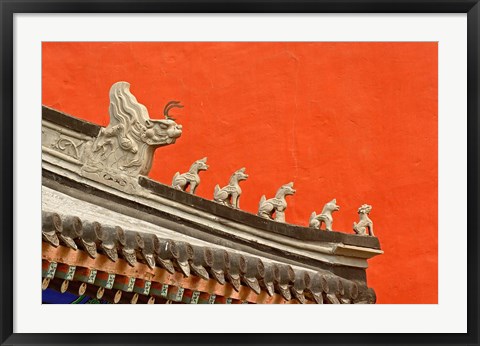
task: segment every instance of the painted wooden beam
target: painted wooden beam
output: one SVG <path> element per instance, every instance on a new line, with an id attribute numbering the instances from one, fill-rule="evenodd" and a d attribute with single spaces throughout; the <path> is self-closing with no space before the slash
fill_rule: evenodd
<path id="1" fill-rule="evenodd" d="M 43 241 L 42 246 L 42 256 L 44 261 L 42 265 L 43 276 L 47 277 L 58 266 L 51 263 L 60 263 L 68 267 L 75 266 L 80 273 L 93 273 L 97 271 L 93 284 L 105 289 L 95 295 L 102 297 L 106 289 L 114 288 L 117 277 L 135 278 L 135 285 L 133 291 L 138 294 L 156 296 L 174 301 L 179 301 L 171 298 L 177 298 L 179 288 L 186 290 L 195 291 L 239 301 L 260 304 L 292 304 L 299 303 L 294 300 L 286 301 L 281 295 L 274 293 L 271 297 L 264 290 L 257 294 L 250 288 L 242 285 L 237 292 L 229 282 L 222 285 L 213 279 L 205 280 L 193 275 L 186 277 L 181 273 L 177 272 L 171 274 L 164 269 L 158 267 L 152 268 L 145 264 L 139 263 L 132 267 L 126 261 L 120 258 L 114 263 L 105 255 L 99 254 L 94 258 L 89 257 L 85 251 L 75 251 L 62 245 L 55 247 Z M 166 284 L 168 294 L 161 294 Z M 145 292 L 146 281 L 149 285 L 148 292 Z M 307 300 L 307 304 L 314 302 Z"/>

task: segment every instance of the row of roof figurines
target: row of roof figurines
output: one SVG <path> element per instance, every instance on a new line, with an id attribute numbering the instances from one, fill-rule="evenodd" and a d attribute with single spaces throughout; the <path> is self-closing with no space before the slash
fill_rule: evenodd
<path id="1" fill-rule="evenodd" d="M 126 184 L 122 177 L 125 175 L 136 176 L 140 174 L 146 175 L 150 169 L 155 148 L 175 143 L 176 139 L 182 134 L 182 126 L 177 124 L 169 112 L 172 108 L 183 108 L 179 101 L 170 101 L 165 107 L 164 112 L 165 120 L 150 120 L 146 107 L 138 102 L 134 95 L 129 91 L 130 83 L 121 81 L 113 84 L 110 90 L 110 123 L 106 128 L 102 128 L 97 137 L 92 143 L 88 143 L 84 156 L 85 162 L 81 173 L 96 179 L 98 173 L 106 169 L 110 172 L 106 175 L 102 173 L 102 178 L 109 177 L 112 171 L 121 171 L 121 177 L 114 181 L 124 187 Z M 273 198 L 268 199 L 264 196 L 261 197 L 257 214 L 261 217 L 285 223 L 285 211 L 287 207 L 286 196 L 294 194 L 293 183 L 289 183 L 280 187 Z M 233 173 L 228 184 L 222 188 L 217 184 L 214 191 L 214 201 L 233 208 L 239 209 L 239 199 L 242 192 L 239 182 L 248 178 L 244 167 Z M 185 191 L 189 188 L 190 193 L 194 194 L 200 182 L 199 172 L 208 170 L 207 157 L 193 162 L 188 172 L 181 174 L 177 172 L 173 178 L 172 187 L 176 189 Z M 340 208 L 334 199 L 325 205 L 320 214 L 312 213 L 309 220 L 309 226 L 319 230 L 324 223 L 327 231 L 332 231 L 333 218 L 331 214 Z M 368 235 L 373 236 L 373 223 L 368 216 L 372 207 L 364 203 L 358 210 L 360 221 L 353 224 L 354 233 L 364 236 Z M 118 145 L 114 145 L 111 137 L 117 137 Z"/>
<path id="2" fill-rule="evenodd" d="M 258 215 L 264 218 L 274 220 L 280 222 L 285 222 L 285 211 L 287 207 L 286 196 L 292 195 L 296 192 L 293 188 L 293 182 L 283 185 L 278 189 L 275 197 L 268 199 L 263 195 L 259 201 Z M 247 180 L 248 176 L 245 172 L 245 168 L 241 168 L 232 174 L 228 184 L 222 188 L 217 184 L 214 190 L 214 201 L 233 208 L 239 209 L 239 199 L 242 193 L 239 183 L 241 181 Z M 200 183 L 199 171 L 206 171 L 209 167 L 207 164 L 207 157 L 196 161 L 191 166 L 188 172 L 181 174 L 178 172 L 174 175 L 172 183 L 173 188 L 186 192 L 187 188 L 191 194 L 194 194 Z M 324 205 L 321 213 L 317 215 L 314 210 L 309 219 L 309 227 L 316 229 L 321 229 L 323 223 L 326 231 L 332 231 L 333 218 L 332 213 L 341 209 L 336 203 L 336 199 L 334 199 Z M 372 205 L 364 204 L 358 210 L 359 218 L 359 222 L 353 222 L 353 229 L 356 234 L 364 236 L 374 236 L 373 229 L 373 222 L 368 216 L 372 209 Z"/>

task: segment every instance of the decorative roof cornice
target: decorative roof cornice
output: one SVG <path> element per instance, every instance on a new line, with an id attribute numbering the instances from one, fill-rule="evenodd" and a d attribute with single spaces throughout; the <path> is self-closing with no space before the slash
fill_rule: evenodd
<path id="1" fill-rule="evenodd" d="M 77 290 L 86 289 L 82 282 L 96 286 L 96 294 L 112 296 L 115 301 L 115 295 L 109 291 L 116 287 L 125 292 L 133 292 L 133 286 L 124 283 L 138 280 L 137 285 L 141 282 L 140 294 L 154 299 L 163 297 L 161 289 L 156 291 L 151 289 L 165 285 L 173 288 L 212 294 L 232 299 L 245 300 L 252 303 L 286 302 L 294 299 L 300 303 L 374 303 L 375 297 L 374 292 L 361 282 L 344 279 L 327 271 L 316 271 L 293 268 L 289 265 L 263 260 L 257 257 L 211 247 L 193 245 L 187 242 L 159 238 L 155 235 L 129 230 L 125 230 L 117 226 L 103 225 L 96 221 L 82 221 L 77 217 L 69 215 L 62 217 L 58 213 L 42 212 L 42 237 L 44 241 L 43 256 L 45 263 L 43 272 L 45 289 L 54 278 L 63 279 L 59 286 L 60 291 L 66 291 L 69 285 Z M 97 277 L 92 279 L 85 271 L 90 273 L 94 269 Z M 103 280 L 99 280 L 98 272 L 105 273 Z M 206 282 L 200 285 L 198 279 Z M 148 302 L 149 298 L 140 300 Z"/>
<path id="2" fill-rule="evenodd" d="M 159 120 L 150 119 L 147 109 L 130 93 L 128 82 L 117 82 L 110 89 L 110 124 L 105 128 L 67 115 L 43 106 L 42 139 L 42 165 L 44 192 L 49 188 L 64 199 L 72 199 L 73 206 L 87 203 L 91 209 L 102 208 L 133 220 L 146 222 L 150 226 L 127 232 L 122 231 L 117 225 L 111 226 L 100 214 L 96 221 L 80 221 L 73 212 L 63 213 L 66 231 L 59 230 L 51 216 L 44 220 L 43 240 L 53 247 L 63 246 L 89 254 L 94 259 L 99 254 L 114 262 L 121 260 L 133 266 L 142 261 L 152 270 L 160 266 L 172 275 L 180 272 L 187 277 L 193 275 L 206 280 L 214 280 L 221 285 L 228 281 L 236 290 L 245 285 L 259 295 L 263 289 L 270 295 L 276 292 L 288 300 L 292 296 L 300 302 L 305 302 L 304 292 L 310 289 L 312 301 L 333 303 L 356 299 L 352 296 L 345 298 L 340 287 L 352 287 L 350 281 L 366 289 L 358 291 L 360 301 L 371 301 L 372 292 L 366 286 L 367 259 L 383 253 L 373 231 L 373 221 L 367 216 L 372 208 L 366 204 L 359 209 L 359 222 L 354 224 L 354 233 L 350 234 L 332 231 L 333 212 L 340 210 L 335 199 L 327 203 L 319 215 L 314 212 L 304 226 L 285 223 L 286 196 L 295 194 L 292 182 L 281 187 L 274 198 L 261 197 L 257 216 L 239 209 L 238 198 L 241 194 L 239 181 L 246 180 L 245 167 L 234 173 L 226 187 L 216 186 L 212 201 L 193 195 L 200 182 L 199 171 L 207 169 L 206 158 L 195 161 L 189 172 L 176 174 L 171 187 L 152 180 L 145 176 L 151 168 L 155 148 L 172 144 L 181 136 L 182 129 L 168 113 L 171 108 L 182 107 L 178 101 L 168 103 L 164 111 L 165 119 Z M 326 285 L 323 278 L 333 275 L 340 284 Z M 157 253 L 159 242 L 165 242 L 170 252 Z M 192 243 L 186 239 L 212 244 L 211 248 Z M 172 237 L 161 237 L 159 227 Z M 50 211 L 56 211 L 48 202 L 43 206 Z M 329 274 L 318 276 L 317 271 L 325 271 Z M 304 268 L 293 270 L 289 265 Z M 323 222 L 327 230 L 320 230 Z M 185 192 L 190 184 L 190 193 Z"/>

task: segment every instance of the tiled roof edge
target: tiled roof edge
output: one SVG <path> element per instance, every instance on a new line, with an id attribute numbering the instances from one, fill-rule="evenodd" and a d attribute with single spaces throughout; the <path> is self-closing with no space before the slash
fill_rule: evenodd
<path id="1" fill-rule="evenodd" d="M 279 257 L 290 260 L 301 266 L 317 268 L 334 272 L 338 275 L 347 278 L 364 281 L 366 273 L 364 268 L 351 267 L 344 265 L 328 263 L 308 257 L 303 256 L 298 253 L 281 251 L 271 247 L 267 248 L 257 242 L 243 240 L 233 234 L 223 234 L 217 233 L 211 228 L 202 226 L 201 224 L 191 224 L 187 219 L 178 224 L 178 219 L 147 205 L 140 204 L 136 201 L 127 200 L 117 195 L 112 195 L 105 191 L 100 190 L 93 186 L 83 184 L 62 175 L 43 169 L 43 182 L 42 184 L 57 191 L 70 194 L 76 198 L 81 198 L 87 202 L 99 205 L 105 205 L 98 199 L 108 201 L 108 208 L 117 212 L 134 217 L 138 217 L 139 213 L 143 215 L 148 215 L 148 219 L 142 219 L 153 224 L 158 224 L 157 219 L 168 220 L 164 226 L 182 234 L 216 244 L 221 237 L 221 243 L 227 242 L 226 246 L 232 248 L 239 248 L 248 247 L 248 250 L 243 249 L 243 251 L 255 253 L 262 253 L 263 256 L 275 259 L 274 257 Z M 215 241 L 212 241 L 212 237 L 219 238 Z M 186 226 L 189 230 L 184 230 Z M 115 205 L 115 209 L 111 208 Z"/>
<path id="2" fill-rule="evenodd" d="M 154 235 L 123 229 L 117 226 L 103 225 L 95 221 L 83 221 L 74 216 L 61 217 L 57 213 L 42 212 L 42 235 L 43 241 L 55 247 L 62 245 L 74 251 L 84 251 L 93 259 L 100 253 L 104 255 L 112 262 L 117 262 L 120 258 L 126 261 L 133 268 L 140 262 L 151 268 L 160 267 L 171 273 L 180 272 L 186 277 L 193 275 L 205 280 L 213 279 L 222 285 L 229 283 L 237 292 L 243 284 L 258 294 L 263 290 L 271 296 L 275 292 L 281 295 L 285 300 L 296 299 L 301 303 L 305 303 L 305 299 L 313 300 L 317 303 L 352 303 L 367 302 L 374 303 L 374 291 L 363 284 L 342 278 L 326 271 L 314 272 L 310 270 L 293 269 L 290 265 L 266 262 L 255 256 L 241 254 L 216 248 L 192 245 L 187 242 L 161 239 Z"/>

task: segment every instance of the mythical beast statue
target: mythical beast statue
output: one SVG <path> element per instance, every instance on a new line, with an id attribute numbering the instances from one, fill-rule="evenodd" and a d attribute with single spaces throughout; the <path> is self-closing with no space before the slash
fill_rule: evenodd
<path id="1" fill-rule="evenodd" d="M 283 185 L 278 189 L 276 194 L 274 198 L 266 199 L 265 195 L 262 196 L 259 203 L 258 215 L 262 217 L 280 222 L 285 222 L 285 211 L 287 207 L 287 203 L 285 197 L 289 195 L 294 195 L 296 191 L 293 187 L 293 182 Z"/>
<path id="2" fill-rule="evenodd" d="M 358 223 L 354 222 L 353 225 L 353 229 L 356 234 L 364 236 L 370 235 L 371 236 L 375 236 L 373 232 L 373 222 L 368 216 L 372 210 L 372 206 L 367 204 L 363 204 L 358 210 L 359 217 L 359 221 Z"/>
<path id="3" fill-rule="evenodd" d="M 239 182 L 245 180 L 249 177 L 245 172 L 245 168 L 242 168 L 233 173 L 229 181 L 228 185 L 222 188 L 217 184 L 214 190 L 214 200 L 227 206 L 239 209 L 239 199 L 242 193 Z"/>
<path id="4" fill-rule="evenodd" d="M 317 215 L 315 211 L 311 214 L 309 221 L 309 226 L 317 229 L 321 229 L 322 223 L 324 223 L 327 231 L 332 231 L 333 218 L 332 213 L 340 210 L 340 206 L 337 205 L 336 199 L 334 199 L 327 203 L 323 208 L 321 214 Z"/>
<path id="5" fill-rule="evenodd" d="M 171 101 L 165 106 L 164 115 L 166 119 L 156 120 L 151 119 L 145 106 L 139 103 L 129 89 L 131 85 L 127 82 L 117 82 L 110 88 L 110 104 L 109 108 L 110 122 L 107 127 L 101 129 L 96 139 L 88 143 L 83 158 L 82 175 L 98 180 L 117 188 L 124 190 L 130 181 L 138 179 L 138 175 L 147 175 L 151 168 L 154 151 L 159 147 L 175 143 L 176 139 L 182 135 L 182 126 L 177 124 L 168 114 L 170 109 L 176 107 L 184 107 L 177 101 Z"/>
<path id="6" fill-rule="evenodd" d="M 190 193 L 194 194 L 200 183 L 200 179 L 199 172 L 201 171 L 205 171 L 210 167 L 206 164 L 207 160 L 207 157 L 204 158 L 196 161 L 192 164 L 188 172 L 181 174 L 178 172 L 174 175 L 172 183 L 172 187 L 179 190 L 184 191 L 190 186 Z"/>

